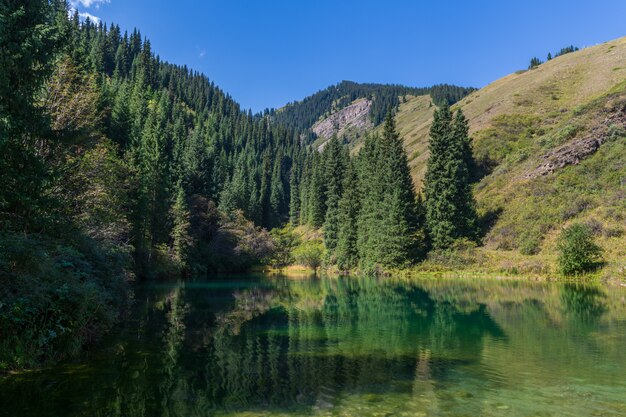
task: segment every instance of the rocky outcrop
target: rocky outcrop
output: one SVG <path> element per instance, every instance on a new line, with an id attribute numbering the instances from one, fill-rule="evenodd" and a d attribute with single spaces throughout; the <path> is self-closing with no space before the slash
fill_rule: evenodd
<path id="1" fill-rule="evenodd" d="M 584 159 L 596 152 L 602 144 L 606 142 L 609 138 L 608 128 L 612 125 L 622 126 L 626 126 L 626 115 L 623 113 L 618 113 L 606 118 L 603 123 L 592 130 L 590 134 L 580 139 L 576 139 L 553 150 L 547 153 L 541 157 L 542 162 L 524 176 L 527 180 L 551 174 L 557 170 L 565 167 L 569 165 L 577 165 Z"/>
<path id="2" fill-rule="evenodd" d="M 349 129 L 364 130 L 374 126 L 369 117 L 369 113 L 372 102 L 364 98 L 355 101 L 351 104 L 333 113 L 324 119 L 316 123 L 312 128 L 313 132 L 319 137 L 325 138 L 329 138 L 336 134 L 340 136 Z"/>

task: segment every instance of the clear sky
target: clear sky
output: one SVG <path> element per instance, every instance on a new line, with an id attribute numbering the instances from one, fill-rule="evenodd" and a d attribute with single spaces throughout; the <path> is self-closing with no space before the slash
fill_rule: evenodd
<path id="1" fill-rule="evenodd" d="M 626 35 L 626 0 L 534 0 L 516 1 L 498 0 L 472 1 L 450 0 L 253 0 L 71 0 L 79 11 L 120 25 L 123 31 L 136 27 L 151 40 L 153 49 L 163 59 L 176 64 L 184 64 L 205 74 L 246 108 L 258 111 L 268 107 L 279 107 L 343 80 L 362 82 L 396 83 L 417 86 L 445 83 L 481 87 L 496 79 L 527 66 L 532 55 L 544 59 L 548 52 L 572 44 L 579 47 L 590 46 Z"/>

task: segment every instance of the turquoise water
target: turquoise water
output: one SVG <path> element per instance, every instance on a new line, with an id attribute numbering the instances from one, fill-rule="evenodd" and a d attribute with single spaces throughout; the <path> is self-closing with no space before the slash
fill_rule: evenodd
<path id="1" fill-rule="evenodd" d="M 160 284 L 137 289 L 136 304 L 130 320 L 98 348 L 77 361 L 0 379 L 0 416 L 170 416 L 534 416 L 626 416 L 626 288 L 504 280 L 359 278 L 355 277 L 298 279 L 243 276 L 224 281 Z"/>

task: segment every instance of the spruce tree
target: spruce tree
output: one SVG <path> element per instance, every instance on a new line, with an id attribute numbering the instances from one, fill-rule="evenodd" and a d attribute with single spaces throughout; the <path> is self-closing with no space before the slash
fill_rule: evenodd
<path id="1" fill-rule="evenodd" d="M 278 226 L 281 222 L 282 213 L 284 212 L 285 200 L 285 191 L 282 178 L 282 159 L 279 155 L 275 160 L 271 180 L 270 198 L 271 216 L 270 226 L 273 227 Z"/>
<path id="2" fill-rule="evenodd" d="M 165 109 L 161 99 L 159 105 L 155 105 L 150 110 L 142 136 L 141 146 L 139 152 L 141 185 L 140 194 L 140 204 L 137 211 L 140 231 L 137 236 L 142 240 L 151 260 L 152 250 L 157 244 L 165 242 L 165 224 L 163 220 L 167 214 L 169 199 L 167 183 L 168 179 L 168 167 L 166 151 L 166 141 L 164 125 Z"/>
<path id="3" fill-rule="evenodd" d="M 180 182 L 176 188 L 176 197 L 171 213 L 173 227 L 171 232 L 172 248 L 173 257 L 180 267 L 185 268 L 188 262 L 189 252 L 192 242 L 189 232 L 190 226 L 190 213 L 187 205 L 185 193 Z"/>
<path id="4" fill-rule="evenodd" d="M 310 186 L 312 169 L 311 168 L 312 161 L 311 158 L 310 152 L 305 158 L 303 165 L 300 184 L 299 188 L 300 194 L 300 209 L 299 224 L 309 224 L 309 214 L 310 210 L 309 203 Z"/>
<path id="5" fill-rule="evenodd" d="M 429 234 L 434 249 L 444 249 L 450 247 L 455 240 L 463 237 L 476 238 L 476 216 L 471 189 L 470 173 L 468 165 L 473 164 L 467 126 L 467 121 L 460 110 L 456 115 L 453 122 L 451 110 L 446 106 L 435 112 L 433 123 L 431 127 L 429 148 L 430 152 L 425 180 L 426 212 L 426 218 Z"/>
<path id="6" fill-rule="evenodd" d="M 364 269 L 368 269 L 376 264 L 380 246 L 380 235 L 378 231 L 383 219 L 383 187 L 379 166 L 380 159 L 379 146 L 379 136 L 369 135 L 365 139 L 365 143 L 358 156 L 358 169 L 359 187 L 361 194 L 361 209 L 359 213 L 357 224 L 357 246 L 359 254 L 359 265 Z"/>
<path id="7" fill-rule="evenodd" d="M 111 113 L 110 127 L 108 133 L 110 138 L 113 139 L 123 150 L 128 144 L 131 131 L 131 116 L 129 106 L 129 100 L 128 87 L 126 83 L 121 83 L 117 88 Z"/>
<path id="8" fill-rule="evenodd" d="M 456 198 L 458 210 L 458 218 L 456 222 L 461 237 L 465 237 L 471 240 L 477 240 L 477 217 L 475 205 L 475 201 L 473 197 L 471 184 L 473 180 L 476 170 L 476 165 L 473 156 L 471 141 L 469 134 L 469 127 L 468 122 L 461 109 L 456 112 L 452 127 L 452 134 L 455 142 L 460 151 L 462 164 L 457 173 L 457 193 Z"/>
<path id="9" fill-rule="evenodd" d="M 189 195 L 198 194 L 213 197 L 211 184 L 213 167 L 201 127 L 197 127 L 189 136 L 183 152 L 182 161 L 184 168 L 184 173 L 185 187 Z"/>
<path id="10" fill-rule="evenodd" d="M 380 228 L 381 238 L 381 245 L 378 262 L 385 267 L 399 267 L 406 266 L 415 260 L 416 252 L 416 232 L 418 228 L 416 213 L 416 200 L 414 188 L 408 164 L 408 159 L 404 149 L 402 140 L 396 130 L 393 116 L 390 111 L 386 117 L 381 144 L 381 153 L 383 165 L 381 174 L 383 179 L 384 190 L 383 207 L 383 220 Z"/>
<path id="11" fill-rule="evenodd" d="M 318 152 L 314 152 L 311 167 L 311 176 L 308 188 L 308 197 L 307 195 L 309 209 L 308 222 L 312 227 L 321 227 L 324 223 L 326 212 L 324 167 L 322 155 Z"/>
<path id="12" fill-rule="evenodd" d="M 357 230 L 357 225 L 360 208 L 360 193 L 357 172 L 355 165 L 353 161 L 349 161 L 346 171 L 343 185 L 344 191 L 341 199 L 339 203 L 339 210 L 338 221 L 339 225 L 338 238 L 335 252 L 337 265 L 340 270 L 348 270 L 356 267 L 358 263 L 358 257 L 359 255 L 357 245 L 358 241 Z"/>
<path id="13" fill-rule="evenodd" d="M 272 213 L 270 204 L 271 182 L 272 174 L 270 153 L 266 152 L 263 157 L 261 172 L 261 182 L 259 200 L 259 206 L 261 213 L 262 225 L 265 227 L 270 227 L 272 223 Z"/>
<path id="14" fill-rule="evenodd" d="M 393 116 L 389 113 L 386 119 L 382 137 L 367 137 L 359 156 L 359 184 L 362 195 L 361 208 L 358 216 L 357 243 L 361 268 L 368 269 L 378 266 L 389 268 L 406 266 L 415 260 L 416 255 L 418 222 L 415 204 L 415 193 L 402 140 L 396 131 Z"/>
<path id="15" fill-rule="evenodd" d="M 49 128 L 43 109 L 39 104 L 38 95 L 53 69 L 53 59 L 58 50 L 59 29 L 54 23 L 53 9 L 46 0 L 0 2 L 0 176 L 0 229 L 19 229 L 25 232 L 42 227 L 40 220 L 48 216 L 44 195 L 51 178 L 51 171 L 37 151 L 35 143 L 48 141 L 47 133 Z"/>
<path id="16" fill-rule="evenodd" d="M 324 243 L 328 254 L 332 256 L 336 247 L 337 243 L 339 228 L 339 204 L 343 191 L 343 179 L 347 164 L 348 157 L 336 136 L 333 136 L 324 149 L 324 173 L 326 188 L 325 192 L 326 209 L 325 218 L 323 226 L 324 238 Z"/>
<path id="17" fill-rule="evenodd" d="M 289 184 L 290 193 L 289 214 L 289 221 L 292 226 L 296 226 L 299 224 L 300 216 L 300 189 L 299 184 L 300 180 L 298 172 L 300 168 L 299 164 L 294 164 L 291 170 Z"/>

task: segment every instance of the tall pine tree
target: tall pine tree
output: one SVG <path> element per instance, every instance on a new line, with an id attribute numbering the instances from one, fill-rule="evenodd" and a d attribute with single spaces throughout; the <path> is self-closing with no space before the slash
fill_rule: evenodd
<path id="1" fill-rule="evenodd" d="M 324 237 L 324 242 L 328 254 L 333 254 L 337 244 L 339 228 L 339 204 L 343 191 L 343 180 L 347 165 L 348 156 L 336 136 L 333 136 L 324 149 L 324 173 L 326 188 L 325 198 L 326 204 L 326 213 L 323 227 Z"/>
<path id="2" fill-rule="evenodd" d="M 429 157 L 425 182 L 426 208 L 426 217 L 429 234 L 434 249 L 444 249 L 450 247 L 456 239 L 464 237 L 475 239 L 476 215 L 471 191 L 470 174 L 470 167 L 473 163 L 466 119 L 459 110 L 454 118 L 449 108 L 445 106 L 435 112 L 430 132 Z"/>
<path id="3" fill-rule="evenodd" d="M 362 196 L 362 205 L 358 221 L 358 246 L 361 266 L 366 269 L 378 266 L 389 268 L 407 266 L 415 260 L 418 243 L 418 229 L 415 193 L 402 140 L 396 131 L 393 117 L 390 112 L 386 118 L 382 138 L 367 138 L 359 157 L 360 163 L 359 174 Z"/>
<path id="4" fill-rule="evenodd" d="M 408 164 L 408 159 L 401 139 L 395 128 L 394 116 L 389 112 L 385 120 L 384 131 L 381 143 L 383 162 L 382 176 L 385 186 L 383 203 L 384 207 L 381 231 L 382 235 L 382 245 L 378 261 L 382 265 L 386 267 L 398 267 L 407 266 L 415 260 L 416 255 L 417 237 L 416 233 L 418 229 L 416 209 L 416 196 Z"/>
<path id="5" fill-rule="evenodd" d="M 349 161 L 346 170 L 343 186 L 344 190 L 339 205 L 338 225 L 339 224 L 338 238 L 335 252 L 337 265 L 340 270 L 348 270 L 354 268 L 358 265 L 357 231 L 360 206 L 360 194 L 357 171 L 353 161 Z"/>

